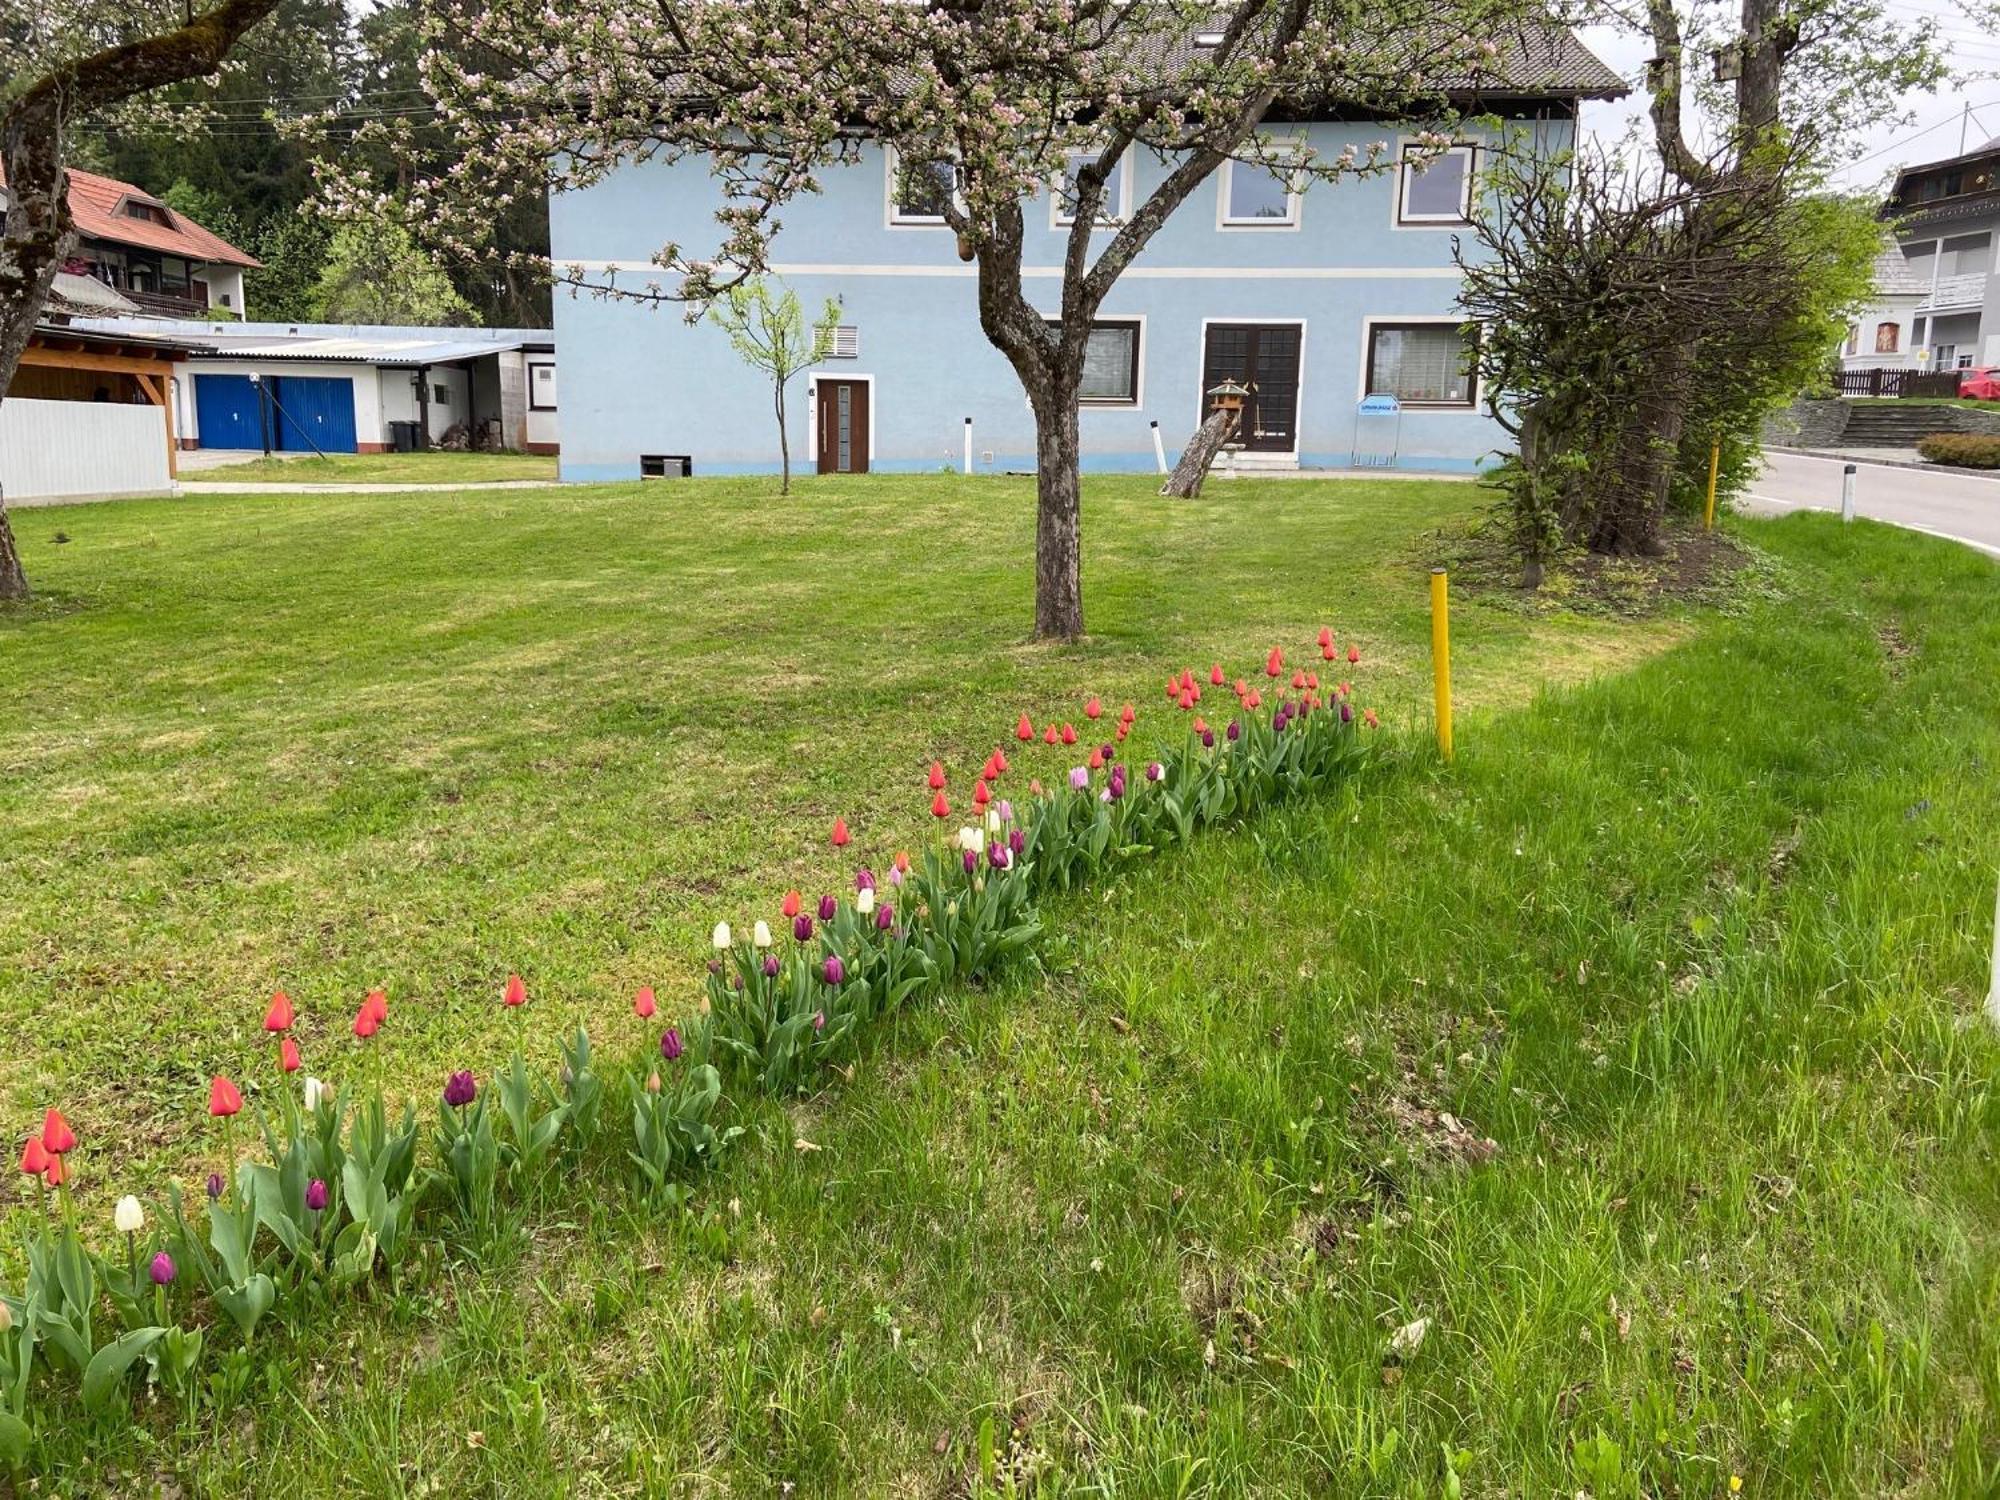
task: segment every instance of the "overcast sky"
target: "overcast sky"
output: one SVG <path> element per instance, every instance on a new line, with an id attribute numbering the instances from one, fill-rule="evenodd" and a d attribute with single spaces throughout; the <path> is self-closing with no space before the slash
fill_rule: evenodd
<path id="1" fill-rule="evenodd" d="M 1860 158 L 1841 172 L 1837 181 L 1851 189 L 1869 190 L 1885 186 L 1897 167 L 1953 156 L 1960 150 L 1961 130 L 1968 149 L 2000 135 L 2000 36 L 1979 31 L 1949 0 L 1886 0 L 1889 11 L 1898 18 L 1935 18 L 1956 79 L 1936 92 L 1907 95 L 1899 112 L 1908 117 L 1904 123 L 1880 122 L 1866 132 Z M 1635 85 L 1635 95 L 1617 103 L 1586 103 L 1582 119 L 1587 131 L 1615 141 L 1644 110 L 1644 97 L 1636 90 L 1652 47 L 1642 39 L 1600 26 L 1580 33 L 1594 51 Z"/>

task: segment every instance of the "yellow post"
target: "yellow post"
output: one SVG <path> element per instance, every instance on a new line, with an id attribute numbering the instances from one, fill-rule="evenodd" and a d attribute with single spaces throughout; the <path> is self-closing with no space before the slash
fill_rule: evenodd
<path id="1" fill-rule="evenodd" d="M 1435 711 L 1439 748 L 1443 759 L 1450 761 L 1453 751 L 1449 649 L 1448 584 L 1446 569 L 1439 567 L 1431 571 L 1432 646 L 1435 690 Z"/>
<path id="2" fill-rule="evenodd" d="M 1713 530 L 1719 465 L 1719 442 L 1712 445 L 1707 490 L 1704 530 Z"/>

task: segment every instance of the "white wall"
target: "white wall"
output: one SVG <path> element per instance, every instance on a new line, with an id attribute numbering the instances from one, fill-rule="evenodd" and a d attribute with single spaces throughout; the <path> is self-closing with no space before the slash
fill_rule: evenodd
<path id="1" fill-rule="evenodd" d="M 202 268 L 195 278 L 207 283 L 209 290 L 209 307 L 217 309 L 225 309 L 235 314 L 239 319 L 246 317 L 243 268 L 218 264 L 208 264 Z"/>
<path id="2" fill-rule="evenodd" d="M 455 423 L 467 420 L 470 413 L 470 384 L 468 372 L 462 367 L 432 366 L 424 373 L 429 385 L 447 387 L 448 402 L 441 404 L 433 397 L 429 409 L 429 435 L 434 443 Z M 418 420 L 419 406 L 413 383 L 414 369 L 384 369 L 380 373 L 382 421 Z"/>
<path id="3" fill-rule="evenodd" d="M 0 402 L 0 492 L 8 505 L 39 504 L 123 495 L 172 493 L 164 418 L 154 406 L 12 398 Z"/>

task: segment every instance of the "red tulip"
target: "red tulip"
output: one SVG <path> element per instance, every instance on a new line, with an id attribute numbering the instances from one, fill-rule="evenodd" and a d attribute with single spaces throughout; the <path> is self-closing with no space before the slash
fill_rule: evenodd
<path id="1" fill-rule="evenodd" d="M 1208 728 L 1204 720 L 1201 716 L 1197 715 L 1192 724 L 1192 731 L 1195 735 L 1199 736 L 1207 732 Z"/>
<path id="2" fill-rule="evenodd" d="M 1122 723 L 1129 726 L 1137 718 L 1134 707 L 1129 701 L 1121 708 L 1120 719 Z"/>
<path id="3" fill-rule="evenodd" d="M 52 1108 L 47 1111 L 41 1135 L 41 1145 L 48 1154 L 59 1157 L 75 1148 L 78 1140 L 59 1110 Z"/>
<path id="4" fill-rule="evenodd" d="M 1347 654 L 1347 659 L 1350 664 L 1358 663 L 1360 659 L 1360 653 L 1357 645 L 1350 644 Z"/>
<path id="5" fill-rule="evenodd" d="M 1032 740 L 1034 736 L 1034 729 L 1029 716 L 1025 712 L 1020 715 L 1015 731 L 1017 739 L 1024 742 Z"/>
<path id="6" fill-rule="evenodd" d="M 263 1028 L 268 1032 L 284 1032 L 290 1030 L 296 1020 L 293 1005 L 284 991 L 279 990 L 273 996 L 263 1022 Z"/>
<path id="7" fill-rule="evenodd" d="M 364 999 L 364 1005 L 369 1011 L 373 1019 L 378 1025 L 386 1021 L 388 1014 L 386 995 L 382 989 L 377 988 L 370 991 Z"/>
<path id="8" fill-rule="evenodd" d="M 1182 690 L 1178 676 L 1170 676 L 1167 685 L 1166 695 L 1169 700 L 1177 699 Z"/>
<path id="9" fill-rule="evenodd" d="M 635 994 L 632 1007 L 635 1014 L 642 1019 L 649 1019 L 655 1015 L 657 1008 L 654 992 L 651 987 L 641 987 Z"/>
<path id="10" fill-rule="evenodd" d="M 1343 681 L 1338 685 L 1338 690 L 1342 697 L 1347 697 L 1351 695 L 1351 683 L 1347 681 Z"/>
<path id="11" fill-rule="evenodd" d="M 1043 737 L 1046 744 L 1053 745 L 1057 744 L 1059 739 L 1058 729 L 1054 724 L 1050 724 L 1046 729 Z"/>
<path id="12" fill-rule="evenodd" d="M 1305 675 L 1303 670 L 1295 670 L 1292 676 L 1291 682 L 1292 688 L 1296 691 L 1305 688 Z"/>
<path id="13" fill-rule="evenodd" d="M 1191 668 L 1185 668 L 1179 681 L 1183 692 L 1191 691 L 1196 688 L 1195 678 Z"/>
<path id="14" fill-rule="evenodd" d="M 1087 761 L 1088 768 L 1093 771 L 1101 770 L 1103 766 L 1103 758 L 1101 748 L 1093 747 Z"/>
<path id="15" fill-rule="evenodd" d="M 1266 659 L 1265 670 L 1267 675 L 1274 678 L 1280 675 L 1282 668 L 1282 652 L 1274 646 Z"/>
<path id="16" fill-rule="evenodd" d="M 280 1060 L 281 1069 L 288 1074 L 298 1071 L 302 1064 L 301 1054 L 294 1040 L 288 1036 L 281 1039 Z"/>
<path id="17" fill-rule="evenodd" d="M 1099 697 L 1093 696 L 1086 703 L 1084 711 L 1087 718 L 1091 720 L 1095 720 L 1102 716 L 1102 705 Z"/>
<path id="18" fill-rule="evenodd" d="M 1220 664 L 1213 664 L 1209 675 L 1210 685 L 1221 686 L 1225 680 L 1225 674 Z"/>
<path id="19" fill-rule="evenodd" d="M 354 1036 L 364 1040 L 372 1037 L 379 1029 L 380 1023 L 369 1008 L 365 1004 L 357 1013 L 351 1028 Z"/>
<path id="20" fill-rule="evenodd" d="M 931 809 L 933 816 L 942 819 L 950 816 L 950 806 L 944 793 L 941 789 L 935 794 Z"/>
<path id="21" fill-rule="evenodd" d="M 51 1158 L 38 1136 L 30 1135 L 25 1142 L 19 1168 L 25 1174 L 38 1176 L 47 1170 Z"/>
<path id="22" fill-rule="evenodd" d="M 843 817 L 837 817 L 833 825 L 831 836 L 832 845 L 837 848 L 846 847 L 851 841 L 851 835 Z"/>
<path id="23" fill-rule="evenodd" d="M 517 1008 L 526 1003 L 527 995 L 524 983 L 518 974 L 510 973 L 503 994 L 503 1004 L 510 1008 Z"/>
<path id="24" fill-rule="evenodd" d="M 911 863 L 909 853 L 905 850 L 898 850 L 895 855 L 893 861 L 894 866 L 900 871 L 907 873 Z"/>
<path id="25" fill-rule="evenodd" d="M 1316 672 L 1306 673 L 1306 684 L 1308 688 L 1316 692 L 1320 687 L 1320 680 Z"/>
<path id="26" fill-rule="evenodd" d="M 212 1118 L 227 1118 L 239 1113 L 243 1105 L 242 1097 L 236 1086 L 225 1077 L 218 1075 L 212 1079 L 208 1110 Z"/>
<path id="27" fill-rule="evenodd" d="M 1195 699 L 1191 691 L 1184 690 L 1178 700 L 1178 707 L 1183 710 L 1189 710 L 1193 707 Z"/>
<path id="28" fill-rule="evenodd" d="M 62 1155 L 53 1155 L 49 1159 L 44 1178 L 47 1185 L 52 1188 L 60 1187 L 67 1178 Z"/>
<path id="29" fill-rule="evenodd" d="M 1363 717 L 1364 723 L 1371 729 L 1379 727 L 1379 720 L 1373 708 L 1364 710 Z"/>
<path id="30" fill-rule="evenodd" d="M 1234 692 L 1240 699 L 1245 696 L 1248 690 L 1246 682 L 1243 679 L 1239 678 L 1234 681 L 1233 688 Z"/>
<path id="31" fill-rule="evenodd" d="M 1321 627 L 1317 637 L 1317 643 L 1322 649 L 1332 647 L 1334 636 L 1330 627 Z"/>
<path id="32" fill-rule="evenodd" d="M 986 782 L 982 779 L 976 785 L 972 800 L 976 807 L 983 808 L 991 801 L 991 793 Z"/>
<path id="33" fill-rule="evenodd" d="M 1117 727 L 1115 733 L 1116 741 L 1123 742 L 1129 733 L 1130 725 L 1126 723 L 1120 723 Z"/>
<path id="34" fill-rule="evenodd" d="M 1330 662 L 1334 661 L 1338 659 L 1338 653 L 1333 645 L 1329 644 L 1322 648 L 1321 653 L 1323 660 Z"/>
<path id="35" fill-rule="evenodd" d="M 1245 699 L 1245 703 L 1248 708 L 1253 709 L 1260 707 L 1262 702 L 1261 691 L 1256 689 L 1251 689 Z"/>
<path id="36" fill-rule="evenodd" d="M 1002 748 L 996 747 L 992 760 L 996 773 L 1005 773 L 1009 768 L 1009 764 Z"/>
<path id="37" fill-rule="evenodd" d="M 928 786 L 933 790 L 938 790 L 944 788 L 946 784 L 946 776 L 942 763 L 933 761 L 928 776 Z"/>
<path id="38" fill-rule="evenodd" d="M 799 914 L 802 904 L 800 893 L 797 889 L 790 889 L 781 903 L 781 912 L 787 919 L 794 918 Z"/>
<path id="39" fill-rule="evenodd" d="M 1077 743 L 1078 737 L 1077 733 L 1072 724 L 1065 723 L 1062 727 L 1061 734 L 1061 742 L 1066 746 L 1071 746 Z"/>

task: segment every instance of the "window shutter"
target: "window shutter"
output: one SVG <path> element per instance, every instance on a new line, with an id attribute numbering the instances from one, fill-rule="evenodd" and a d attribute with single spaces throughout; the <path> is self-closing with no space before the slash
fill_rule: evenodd
<path id="1" fill-rule="evenodd" d="M 851 359 L 858 358 L 859 350 L 859 338 L 858 327 L 853 325 L 839 325 L 834 328 L 830 358 Z"/>

